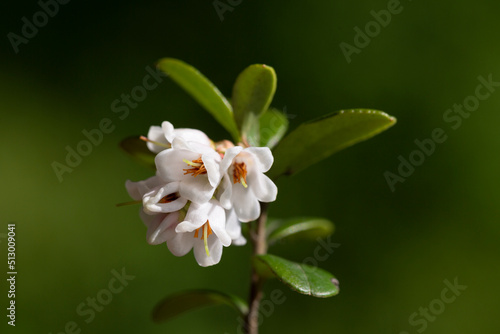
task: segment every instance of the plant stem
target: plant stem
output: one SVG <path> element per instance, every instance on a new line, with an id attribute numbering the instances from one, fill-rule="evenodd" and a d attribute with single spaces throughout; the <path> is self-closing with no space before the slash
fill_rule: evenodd
<path id="1" fill-rule="evenodd" d="M 245 320 L 245 326 L 246 324 L 245 332 L 249 334 L 258 334 L 259 318 L 259 308 L 263 293 L 262 292 L 262 288 L 264 281 L 252 266 L 251 281 L 249 299 L 249 312 Z M 253 246 L 253 256 L 267 254 L 266 228 L 268 203 L 261 203 L 261 214 L 258 220 L 257 220 L 255 229 L 250 229 L 250 236 Z"/>

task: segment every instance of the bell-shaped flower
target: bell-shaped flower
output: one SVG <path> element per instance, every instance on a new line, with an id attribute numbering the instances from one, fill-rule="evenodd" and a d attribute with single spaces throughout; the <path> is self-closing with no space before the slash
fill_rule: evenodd
<path id="1" fill-rule="evenodd" d="M 274 159 L 269 148 L 265 147 L 251 147 L 243 149 L 242 147 L 238 146 L 227 149 L 221 165 L 221 169 L 224 173 L 223 181 L 218 196 L 222 206 L 226 209 L 234 208 L 236 215 L 241 222 L 247 222 L 255 220 L 260 216 L 260 202 L 270 202 L 275 201 L 277 194 L 277 187 L 270 178 L 263 174 L 272 167 Z"/>
<path id="2" fill-rule="evenodd" d="M 165 235 L 169 249 L 175 256 L 183 256 L 193 249 L 194 255 L 199 265 L 204 267 L 216 264 L 220 261 L 222 254 L 223 246 L 229 246 L 231 243 L 231 238 L 226 229 L 226 217 L 225 210 L 222 208 L 217 200 L 213 199 L 203 204 L 191 203 L 184 220 L 176 225 L 174 229 L 170 224 L 166 229 Z"/>
<path id="3" fill-rule="evenodd" d="M 173 125 L 168 121 L 164 121 L 161 126 L 151 126 L 147 136 L 147 145 L 150 151 L 154 153 L 158 153 L 170 147 L 175 138 L 179 137 L 188 142 L 194 142 L 209 146 L 211 145 L 211 141 L 205 133 L 199 130 L 195 129 L 184 128 L 174 129 Z"/>
<path id="4" fill-rule="evenodd" d="M 172 141 L 172 148 L 164 150 L 157 155 L 155 159 L 158 174 L 165 183 L 178 182 L 178 192 L 180 196 L 196 203 L 200 204 L 208 202 L 212 197 L 221 180 L 221 174 L 220 170 L 221 156 L 214 149 L 209 146 L 193 142 L 187 142 L 181 138 L 177 137 Z"/>
<path id="5" fill-rule="evenodd" d="M 140 211 L 140 215 L 141 219 L 147 228 L 147 243 L 154 245 L 166 242 L 168 236 L 165 232 L 168 227 L 178 223 L 179 212 L 174 210 L 168 210 L 162 205 L 167 205 L 173 203 L 170 209 L 175 209 L 180 206 L 179 210 L 186 204 L 187 199 L 181 207 L 178 199 L 184 200 L 176 197 L 174 192 L 166 195 L 161 198 L 156 205 L 163 209 L 164 212 L 151 210 L 144 206 Z M 168 188 L 168 186 L 163 186 L 164 182 L 157 175 L 143 181 L 135 182 L 128 180 L 126 182 L 126 187 L 129 194 L 134 200 L 141 200 L 146 203 L 153 202 L 150 200 L 144 200 L 153 197 L 153 194 L 161 194 L 169 192 L 172 188 Z"/>

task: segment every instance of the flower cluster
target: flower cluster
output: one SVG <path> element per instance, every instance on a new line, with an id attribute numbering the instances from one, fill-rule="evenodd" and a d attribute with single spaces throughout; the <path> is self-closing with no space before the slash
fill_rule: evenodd
<path id="1" fill-rule="evenodd" d="M 226 140 L 215 144 L 203 132 L 193 129 L 175 129 L 171 123 L 163 122 L 161 127 L 151 126 L 146 140 L 149 150 L 157 154 L 155 158 L 156 175 L 146 180 L 137 182 L 126 181 L 126 187 L 130 196 L 135 200 L 142 201 L 141 217 L 148 229 L 147 234 L 147 242 L 155 245 L 165 242 L 173 255 L 182 256 L 194 249 L 194 256 L 200 266 L 210 266 L 218 263 L 221 258 L 223 246 L 236 245 L 244 245 L 246 241 L 241 232 L 241 223 L 256 220 L 260 215 L 260 202 L 273 202 L 277 195 L 277 187 L 264 173 L 270 169 L 273 163 L 273 157 L 270 148 L 237 146 Z"/>

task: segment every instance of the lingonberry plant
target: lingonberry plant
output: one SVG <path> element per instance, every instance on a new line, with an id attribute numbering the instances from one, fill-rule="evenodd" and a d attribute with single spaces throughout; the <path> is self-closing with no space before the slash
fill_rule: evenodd
<path id="1" fill-rule="evenodd" d="M 125 139 L 121 145 L 124 150 L 155 169 L 155 174 L 146 180 L 136 182 L 126 181 L 126 189 L 135 202 L 142 204 L 140 216 L 147 228 L 147 242 L 154 245 L 165 243 L 174 256 L 184 256 L 192 250 L 197 263 L 203 267 L 215 265 L 221 261 L 223 248 L 233 245 L 245 245 L 248 237 L 253 247 L 251 282 L 247 303 L 236 296 L 212 290 L 191 290 L 166 297 L 153 311 L 153 318 L 160 322 L 198 306 L 224 304 L 233 307 L 243 319 L 245 333 L 258 333 L 258 315 L 264 282 L 275 277 L 297 292 L 323 298 L 336 295 L 339 291 L 338 281 L 331 273 L 309 265 L 296 263 L 268 253 L 268 245 L 278 240 L 291 237 L 325 237 L 333 233 L 333 225 L 329 220 L 315 217 L 273 220 L 273 224 L 268 224 L 268 203 L 276 201 L 278 190 L 274 182 L 280 176 L 294 174 L 357 142 L 367 139 L 395 124 L 396 119 L 378 110 L 359 109 L 338 111 L 303 124 L 286 136 L 288 121 L 285 113 L 270 107 L 276 88 L 276 74 L 272 67 L 260 64 L 248 66 L 237 78 L 233 88 L 231 102 L 205 77 L 193 67 L 179 60 L 166 58 L 159 61 L 158 67 L 185 90 L 225 128 L 231 136 L 231 140 L 214 141 L 198 129 L 176 128 L 166 120 L 159 126 L 151 126 L 147 135 Z M 242 232 L 242 224 L 248 224 L 246 236 Z"/>

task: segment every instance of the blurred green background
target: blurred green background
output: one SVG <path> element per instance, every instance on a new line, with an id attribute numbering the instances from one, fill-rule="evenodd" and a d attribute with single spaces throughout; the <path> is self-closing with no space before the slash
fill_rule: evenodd
<path id="1" fill-rule="evenodd" d="M 279 179 L 279 199 L 270 209 L 274 217 L 323 216 L 335 221 L 336 231 L 331 241 L 340 244 L 333 254 L 318 265 L 334 273 L 340 281 L 340 295 L 322 300 L 297 294 L 277 282 L 269 284 L 265 291 L 282 290 L 287 300 L 263 318 L 261 333 L 401 333 L 496 333 L 500 326 L 499 311 L 499 157 L 500 89 L 491 94 L 455 131 L 442 119 L 445 111 L 474 93 L 480 75 L 500 82 L 499 2 L 491 0 L 467 1 L 401 1 L 402 10 L 348 64 L 338 44 L 344 42 L 353 45 L 356 25 L 362 29 L 374 18 L 369 12 L 387 9 L 388 1 L 241 1 L 223 14 L 222 22 L 211 1 L 72 1 L 59 7 L 59 12 L 15 53 L 6 35 L 10 32 L 20 35 L 24 16 L 30 20 L 41 7 L 35 0 L 2 3 L 1 120 L 1 237 L 5 237 L 8 222 L 17 222 L 17 323 L 12 329 L 3 313 L 2 333 L 61 333 L 72 320 L 83 333 L 237 333 L 236 313 L 223 307 L 201 309 L 159 326 L 150 321 L 151 308 L 165 295 L 192 287 L 217 289 L 247 297 L 250 247 L 225 249 L 221 264 L 208 268 L 198 268 L 192 254 L 177 259 L 163 246 L 148 246 L 137 207 L 116 208 L 114 204 L 130 200 L 123 185 L 126 179 L 142 180 L 152 173 L 135 163 L 118 148 L 119 141 L 130 135 L 147 134 L 149 126 L 168 120 L 178 127 L 199 128 L 215 139 L 228 138 L 228 134 L 186 94 L 167 78 L 122 121 L 111 110 L 111 102 L 141 84 L 147 68 L 163 57 L 175 57 L 194 65 L 229 96 L 237 74 L 251 63 L 267 63 L 276 69 L 279 86 L 272 106 L 288 110 L 292 128 L 309 119 L 343 108 L 367 107 L 383 110 L 398 118 L 398 124 L 385 133 L 346 150 L 294 177 Z M 449 138 L 392 193 L 384 177 L 384 171 L 397 172 L 399 154 L 407 158 L 416 147 L 413 140 L 429 138 L 434 128 L 443 128 Z M 116 128 L 60 183 L 50 165 L 55 161 L 64 163 L 67 145 L 74 147 L 85 138 L 81 131 L 96 128 L 103 117 L 111 119 Z M 107 287 L 115 269 L 136 277 L 87 324 L 76 308 Z M 468 288 L 423 328 L 409 323 L 409 316 L 439 299 L 447 281 L 455 279 Z M 297 261 L 313 256 L 317 242 L 283 243 L 270 251 Z M 6 238 L 0 238 L 3 270 L 6 277 Z M 2 309 L 7 308 L 6 281 L 2 279 Z"/>

